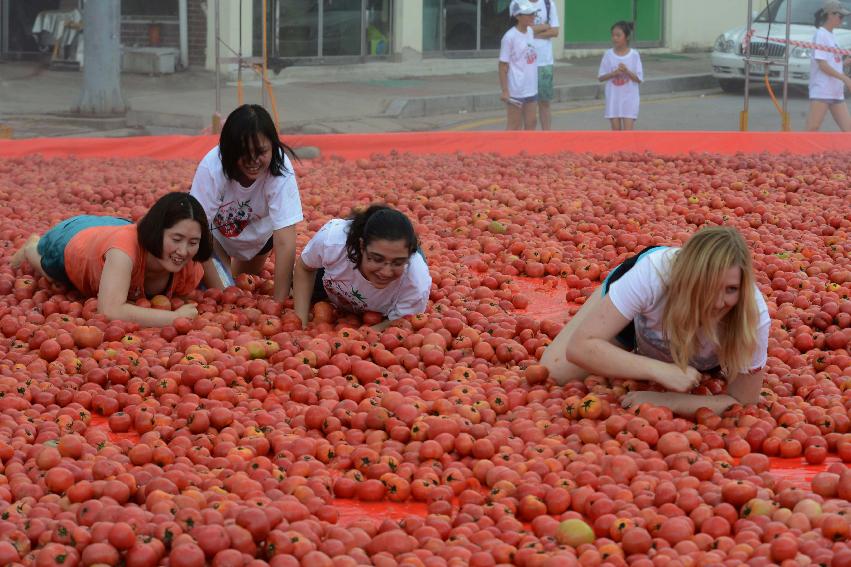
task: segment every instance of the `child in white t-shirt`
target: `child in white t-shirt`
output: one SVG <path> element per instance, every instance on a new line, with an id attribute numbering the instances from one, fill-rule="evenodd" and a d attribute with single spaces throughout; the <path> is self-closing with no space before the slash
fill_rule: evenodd
<path id="1" fill-rule="evenodd" d="M 810 107 L 806 125 L 808 131 L 818 131 L 828 110 L 842 131 L 851 131 L 851 117 L 844 100 L 844 91 L 846 86 L 851 87 L 851 79 L 844 74 L 842 56 L 827 50 L 815 49 L 812 53 L 810 66 L 809 89 Z M 837 49 L 837 44 L 833 31 L 850 12 L 839 1 L 827 0 L 816 13 L 816 24 L 818 28 L 812 41 L 817 45 Z"/>
<path id="2" fill-rule="evenodd" d="M 560 25 L 558 11 L 555 0 L 530 0 L 530 2 L 537 10 L 532 27 L 534 34 L 534 41 L 537 59 L 538 81 L 537 101 L 539 122 L 542 130 L 551 130 L 551 103 L 554 98 L 553 72 L 554 66 L 553 49 L 552 45 L 554 38 L 558 38 Z M 512 0 L 512 13 L 514 13 L 513 6 L 519 0 Z"/>
<path id="3" fill-rule="evenodd" d="M 606 51 L 601 62 L 598 77 L 599 82 L 605 82 L 605 117 L 609 119 L 612 130 L 632 130 L 639 111 L 639 85 L 643 80 L 643 69 L 638 51 L 629 47 L 629 42 L 633 27 L 632 22 L 618 21 L 611 28 L 612 48 Z"/>
<path id="4" fill-rule="evenodd" d="M 410 220 L 402 213 L 384 205 L 373 205 L 364 211 L 354 214 L 346 219 L 331 219 L 308 242 L 296 263 L 294 281 L 294 296 L 295 310 L 305 327 L 308 323 L 311 304 L 325 299 L 343 310 L 358 313 L 374 311 L 382 314 L 388 319 L 377 326 L 383 328 L 400 318 L 424 312 L 430 295 L 432 281 L 424 258 L 418 249 L 418 240 Z"/>
<path id="5" fill-rule="evenodd" d="M 729 227 L 708 227 L 697 232 L 680 248 L 654 248 L 631 258 L 612 270 L 599 290 L 594 292 L 546 350 L 540 361 L 550 370 L 550 377 L 559 384 L 582 379 L 589 373 L 617 378 L 651 382 L 669 390 L 664 392 L 634 391 L 624 397 L 622 404 L 626 407 L 643 403 L 669 407 L 674 413 L 691 416 L 702 406 L 720 413 L 733 404 L 756 404 L 759 399 L 767 358 L 768 338 L 771 321 L 766 304 L 754 280 L 749 250 L 741 234 Z M 721 374 L 728 384 L 726 394 L 714 396 L 688 394 L 702 380 L 702 372 Z"/>
<path id="6" fill-rule="evenodd" d="M 275 270 L 273 296 L 277 301 L 284 301 L 290 294 L 296 245 L 296 224 L 303 220 L 302 206 L 293 166 L 287 154 L 290 149 L 280 141 L 274 123 L 266 110 L 258 105 L 242 105 L 229 115 L 222 129 L 220 143 L 203 158 L 196 171 L 190 192 L 203 206 L 209 220 L 217 257 L 234 274 L 260 274 L 270 252 L 274 251 Z M 213 261 L 205 263 L 205 274 L 211 276 L 216 272 Z"/>
<path id="7" fill-rule="evenodd" d="M 517 23 L 502 37 L 499 59 L 499 74 L 502 93 L 500 98 L 507 104 L 507 130 L 534 130 L 536 126 L 538 83 L 537 56 L 532 25 L 538 9 L 527 0 L 515 0 L 510 7 L 512 17 Z"/>

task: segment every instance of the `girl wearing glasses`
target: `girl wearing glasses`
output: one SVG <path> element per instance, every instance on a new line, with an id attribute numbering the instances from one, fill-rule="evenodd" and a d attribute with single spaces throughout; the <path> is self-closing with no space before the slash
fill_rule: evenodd
<path id="1" fill-rule="evenodd" d="M 311 303 L 319 301 L 329 301 L 341 309 L 354 312 L 375 311 L 383 314 L 387 319 L 376 327 L 382 329 L 403 316 L 421 313 L 425 310 L 431 289 L 431 277 L 423 255 L 418 252 L 418 240 L 410 220 L 403 213 L 384 205 L 372 205 L 365 210 L 352 213 L 347 219 L 331 219 L 307 243 L 295 265 L 293 293 L 295 310 L 303 326 L 307 326 Z"/>

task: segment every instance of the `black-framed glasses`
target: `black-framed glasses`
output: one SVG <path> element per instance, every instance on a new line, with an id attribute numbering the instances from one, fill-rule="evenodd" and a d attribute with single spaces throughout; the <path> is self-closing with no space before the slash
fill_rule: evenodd
<path id="1" fill-rule="evenodd" d="M 383 256 L 371 252 L 365 249 L 364 253 L 364 257 L 366 261 L 375 266 L 388 266 L 392 269 L 404 269 L 408 264 L 410 260 L 410 257 L 404 258 L 399 258 L 388 261 Z"/>

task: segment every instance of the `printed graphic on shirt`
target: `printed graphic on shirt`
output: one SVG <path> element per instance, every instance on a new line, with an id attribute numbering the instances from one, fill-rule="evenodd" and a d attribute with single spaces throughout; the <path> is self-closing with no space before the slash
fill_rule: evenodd
<path id="1" fill-rule="evenodd" d="M 360 291 L 351 286 L 345 286 L 343 282 L 332 280 L 325 280 L 323 284 L 327 293 L 334 303 L 340 307 L 351 311 L 357 313 L 367 310 L 366 299 Z"/>
<path id="2" fill-rule="evenodd" d="M 618 86 L 623 86 L 629 82 L 628 76 L 624 73 L 619 73 L 612 77 L 611 81 L 613 85 Z"/>
<path id="3" fill-rule="evenodd" d="M 634 320 L 636 331 L 636 352 L 654 359 L 669 362 L 673 362 L 670 350 L 670 344 L 660 331 L 649 327 L 645 317 L 641 316 L 637 316 Z M 719 365 L 719 360 L 716 353 L 704 357 L 696 352 L 688 363 L 697 370 L 704 371 L 709 370 Z"/>
<path id="4" fill-rule="evenodd" d="M 211 230 L 217 230 L 224 236 L 228 238 L 233 238 L 239 236 L 250 222 L 259 218 L 253 211 L 249 200 L 241 201 L 235 200 L 220 206 L 215 215 L 211 226 Z"/>
<path id="5" fill-rule="evenodd" d="M 536 64 L 537 58 L 537 53 L 533 44 L 527 41 L 525 57 L 527 64 L 532 65 Z"/>

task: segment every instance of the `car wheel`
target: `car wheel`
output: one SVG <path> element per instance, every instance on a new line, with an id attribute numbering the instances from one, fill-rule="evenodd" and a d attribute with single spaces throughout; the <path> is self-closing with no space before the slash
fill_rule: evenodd
<path id="1" fill-rule="evenodd" d="M 722 90 L 727 93 L 742 93 L 744 90 L 744 80 L 728 79 L 719 79 L 719 83 Z"/>

